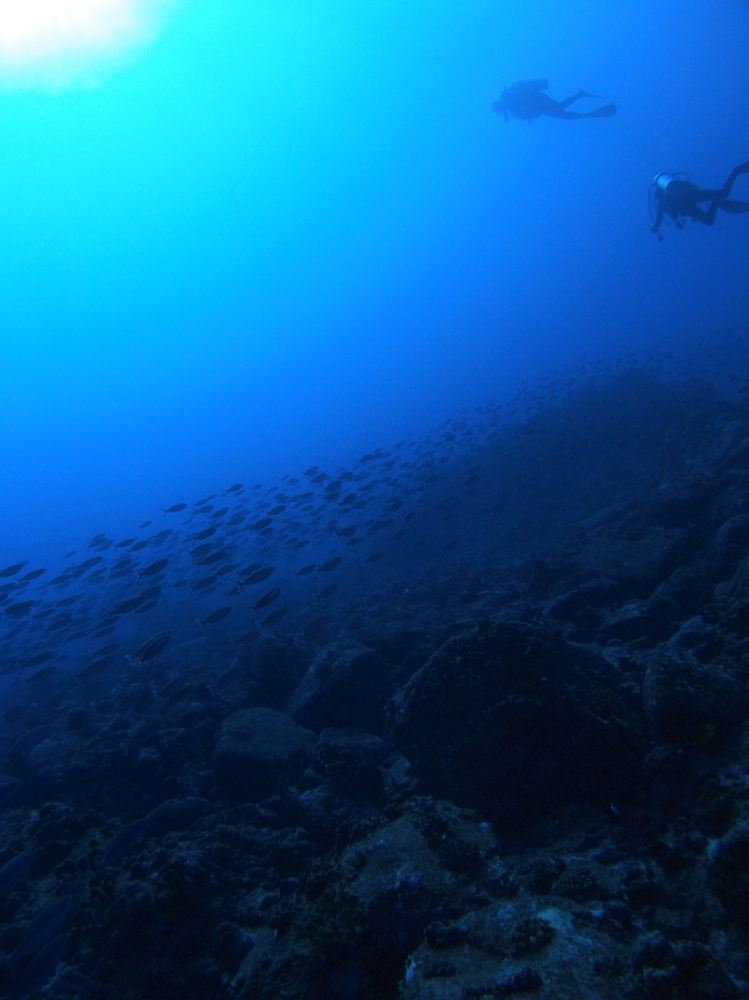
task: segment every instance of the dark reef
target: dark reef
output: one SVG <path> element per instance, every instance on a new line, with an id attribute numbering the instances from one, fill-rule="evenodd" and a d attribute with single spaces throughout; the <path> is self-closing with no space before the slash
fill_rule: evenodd
<path id="1" fill-rule="evenodd" d="M 230 487 L 223 495 L 169 508 L 158 523 L 121 542 L 100 534 L 53 579 L 15 565 L 0 583 L 5 719 L 0 741 L 0 994 L 15 997 L 276 1000 L 459 1000 L 525 996 L 561 1000 L 728 1000 L 749 995 L 749 403 L 735 365 L 699 380 L 638 362 L 525 389 L 514 403 L 457 417 L 424 438 L 370 453 L 344 470 L 310 469 L 271 488 Z"/>

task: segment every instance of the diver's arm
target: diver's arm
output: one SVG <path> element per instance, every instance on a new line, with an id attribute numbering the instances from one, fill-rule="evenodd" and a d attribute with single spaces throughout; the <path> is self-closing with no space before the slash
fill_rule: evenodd
<path id="1" fill-rule="evenodd" d="M 659 204 L 657 211 L 656 218 L 649 228 L 654 233 L 658 233 L 663 220 L 663 207 Z"/>

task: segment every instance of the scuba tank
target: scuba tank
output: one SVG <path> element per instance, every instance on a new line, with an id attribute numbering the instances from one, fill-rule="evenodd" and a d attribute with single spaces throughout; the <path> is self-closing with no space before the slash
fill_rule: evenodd
<path id="1" fill-rule="evenodd" d="M 678 229 L 684 225 L 678 208 L 667 204 L 668 190 L 673 181 L 679 181 L 683 183 L 686 179 L 686 174 L 672 174 L 665 172 L 661 172 L 655 175 L 648 189 L 648 198 L 651 220 L 654 224 L 657 218 L 664 214 L 674 220 Z M 658 239 L 662 241 L 662 236 L 659 232 Z M 673 196 L 677 194 L 676 189 L 671 195 Z"/>
<path id="2" fill-rule="evenodd" d="M 648 200 L 651 223 L 654 224 L 659 214 L 659 205 L 661 201 L 665 196 L 668 187 L 674 177 L 668 173 L 662 172 L 655 175 L 648 189 Z M 659 232 L 658 237 L 662 241 L 662 236 Z"/>
<path id="3" fill-rule="evenodd" d="M 651 217 L 654 218 L 658 210 L 658 203 L 666 196 L 667 190 L 671 183 L 678 178 L 674 175 L 664 172 L 660 172 L 654 176 L 648 190 L 648 199 L 651 211 Z"/>
<path id="4" fill-rule="evenodd" d="M 662 172 L 654 176 L 653 185 L 657 192 L 663 195 L 666 191 L 671 182 L 675 179 L 674 175 Z"/>

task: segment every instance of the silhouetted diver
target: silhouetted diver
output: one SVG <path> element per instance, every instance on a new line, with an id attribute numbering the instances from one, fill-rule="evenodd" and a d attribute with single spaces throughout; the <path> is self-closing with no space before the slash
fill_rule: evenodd
<path id="1" fill-rule="evenodd" d="M 649 190 L 650 204 L 656 215 L 650 229 L 662 240 L 659 230 L 665 214 L 673 219 L 678 229 L 684 228 L 687 218 L 712 227 L 718 209 L 733 214 L 741 214 L 749 211 L 749 202 L 728 200 L 733 184 L 738 176 L 744 173 L 749 173 L 749 161 L 734 168 L 720 189 L 701 189 L 684 178 L 665 173 L 656 174 Z M 706 209 L 701 207 L 701 203 L 709 203 Z"/>
<path id="2" fill-rule="evenodd" d="M 519 81 L 504 89 L 501 98 L 492 104 L 492 110 L 497 114 L 504 115 L 506 122 L 510 115 L 521 120 L 530 121 L 543 115 L 567 120 L 597 117 L 608 117 L 616 114 L 615 104 L 608 104 L 588 112 L 577 112 L 568 110 L 570 105 L 581 98 L 597 96 L 580 89 L 576 94 L 561 101 L 556 101 L 544 92 L 548 87 L 548 80 L 540 79 L 531 81 Z"/>

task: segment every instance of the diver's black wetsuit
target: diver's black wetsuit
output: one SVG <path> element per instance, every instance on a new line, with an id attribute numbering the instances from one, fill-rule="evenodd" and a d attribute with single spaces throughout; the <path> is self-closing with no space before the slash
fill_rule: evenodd
<path id="1" fill-rule="evenodd" d="M 588 112 L 577 112 L 568 110 L 570 105 L 581 98 L 596 96 L 582 90 L 561 101 L 556 101 L 544 92 L 548 87 L 548 81 L 544 79 L 531 81 L 520 81 L 504 89 L 501 98 L 492 104 L 492 110 L 497 114 L 504 115 L 507 122 L 509 115 L 528 122 L 543 115 L 568 120 L 596 117 L 608 117 L 617 113 L 614 104 L 608 104 Z"/>
<path id="2" fill-rule="evenodd" d="M 744 173 L 749 173 L 749 161 L 734 168 L 720 189 L 702 189 L 686 180 L 659 174 L 651 188 L 657 216 L 650 228 L 654 233 L 658 233 L 665 214 L 673 219 L 678 229 L 684 227 L 687 218 L 709 226 L 713 226 L 718 209 L 734 214 L 740 214 L 749 211 L 749 202 L 728 200 L 731 190 L 736 178 Z M 702 203 L 707 203 L 707 207 L 703 208 Z"/>

